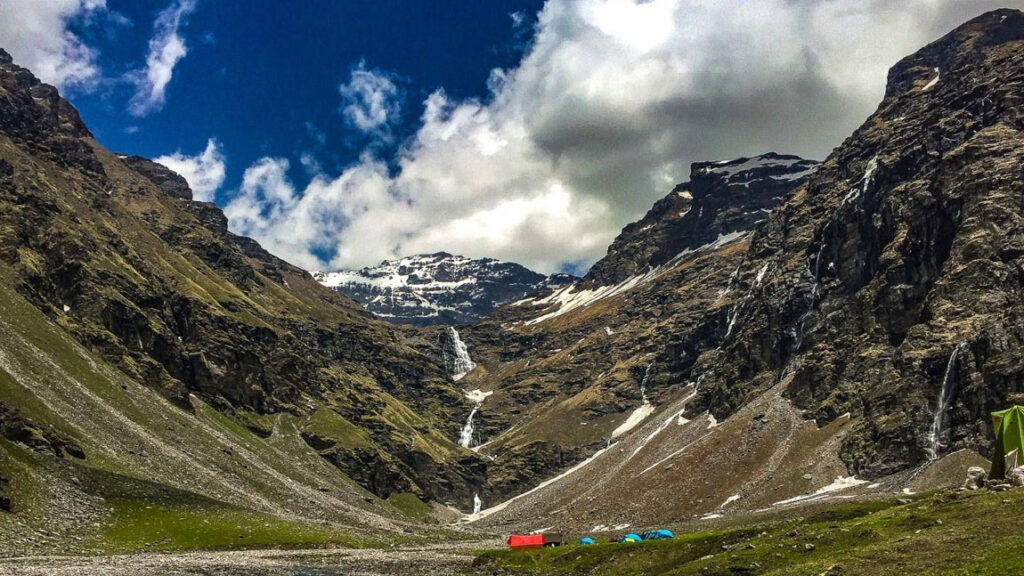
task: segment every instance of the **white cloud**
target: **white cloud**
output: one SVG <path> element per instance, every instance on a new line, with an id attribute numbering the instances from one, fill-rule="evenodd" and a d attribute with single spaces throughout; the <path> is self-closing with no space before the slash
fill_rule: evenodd
<path id="1" fill-rule="evenodd" d="M 342 113 L 348 123 L 355 128 L 365 133 L 381 132 L 397 120 L 400 112 L 400 91 L 394 80 L 394 76 L 378 70 L 367 70 L 363 62 L 351 70 L 349 82 L 339 85 L 339 91 L 343 100 Z"/>
<path id="2" fill-rule="evenodd" d="M 216 192 L 224 182 L 225 176 L 225 158 L 220 144 L 216 139 L 210 138 L 204 151 L 194 156 L 187 156 L 178 151 L 172 154 L 158 157 L 152 160 L 165 166 L 185 178 L 193 192 L 193 199 L 197 201 L 213 201 Z"/>
<path id="3" fill-rule="evenodd" d="M 135 91 L 129 103 L 129 111 L 135 116 L 144 116 L 163 107 L 166 96 L 166 89 L 173 76 L 173 71 L 178 62 L 187 55 L 188 51 L 184 38 L 179 34 L 179 28 L 183 25 L 185 18 L 195 10 L 197 0 L 177 0 L 159 13 L 154 23 L 154 34 L 149 43 L 145 69 L 133 71 L 128 77 L 135 85 Z"/>
<path id="4" fill-rule="evenodd" d="M 97 13 L 105 11 L 105 0 L 0 0 L 0 47 L 10 53 L 16 63 L 29 69 L 44 82 L 55 85 L 63 90 L 68 88 L 91 89 L 98 83 L 101 71 L 96 61 L 98 53 L 68 29 L 70 23 L 78 19 L 88 18 Z"/>
<path id="5" fill-rule="evenodd" d="M 686 180 L 690 162 L 734 157 L 772 150 L 822 158 L 866 118 L 882 98 L 887 67 L 971 17 L 1002 3 L 985 0 L 909 0 L 902 2 L 836 0 L 549 0 L 537 18 L 535 37 L 518 68 L 491 74 L 489 101 L 452 101 L 440 90 L 427 99 L 420 129 L 398 156 L 398 174 L 389 174 L 383 162 L 369 155 L 336 177 L 320 175 L 301 191 L 286 179 L 287 162 L 266 158 L 249 170 L 239 195 L 227 208 L 235 231 L 252 235 L 280 256 L 307 268 L 362 266 L 390 256 L 440 250 L 519 261 L 540 271 L 551 271 L 568 262 L 594 262 L 625 223 L 635 219 L 670 189 L 670 181 Z M 352 90 L 359 103 L 349 119 L 373 129 L 391 116 L 386 106 L 373 107 L 380 90 Z"/>

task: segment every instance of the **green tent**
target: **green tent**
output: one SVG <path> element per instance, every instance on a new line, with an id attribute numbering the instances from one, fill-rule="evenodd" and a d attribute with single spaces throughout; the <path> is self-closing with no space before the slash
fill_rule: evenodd
<path id="1" fill-rule="evenodd" d="M 995 449 L 992 461 L 992 467 L 989 477 L 996 479 L 1005 477 L 1009 466 L 1019 466 L 1024 464 L 1024 406 L 1014 406 L 1008 409 L 991 413 L 995 435 Z"/>

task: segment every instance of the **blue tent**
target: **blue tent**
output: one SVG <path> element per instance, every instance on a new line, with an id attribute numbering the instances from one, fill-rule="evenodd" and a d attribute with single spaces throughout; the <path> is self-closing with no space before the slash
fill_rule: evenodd
<path id="1" fill-rule="evenodd" d="M 652 540 L 669 539 L 674 538 L 674 534 L 670 531 L 666 529 L 660 529 L 658 530 L 652 530 L 644 532 L 642 535 L 643 540 Z"/>
<path id="2" fill-rule="evenodd" d="M 582 545 L 591 545 L 595 544 L 595 540 L 589 537 L 584 537 L 579 540 L 579 544 Z"/>
<path id="3" fill-rule="evenodd" d="M 624 536 L 620 541 L 620 543 L 638 543 L 642 541 L 642 539 L 638 534 L 629 533 Z"/>

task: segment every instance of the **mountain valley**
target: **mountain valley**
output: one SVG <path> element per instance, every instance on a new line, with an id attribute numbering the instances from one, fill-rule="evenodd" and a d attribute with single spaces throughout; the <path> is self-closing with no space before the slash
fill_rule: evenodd
<path id="1" fill-rule="evenodd" d="M 147 158 L 110 152 L 98 143 L 68 100 L 0 52 L 0 559 L 73 555 L 154 554 L 201 549 L 399 548 L 394 557 L 366 549 L 353 553 L 379 574 L 410 573 L 421 551 L 441 573 L 494 574 L 830 574 L 836 558 L 871 575 L 869 558 L 908 553 L 927 571 L 930 559 L 899 544 L 909 539 L 936 550 L 971 545 L 956 562 L 988 562 L 977 534 L 966 528 L 988 513 L 1012 525 L 1004 503 L 1019 504 L 1020 493 L 956 493 L 971 466 L 988 467 L 994 440 L 990 414 L 1024 398 L 1024 13 L 1006 8 L 980 15 L 892 66 L 878 110 L 821 162 L 781 151 L 691 164 L 689 176 L 621 232 L 584 276 L 537 273 L 517 264 L 441 253 L 408 256 L 356 271 L 306 272 L 232 231 L 217 204 L 195 200 L 185 178 Z M 653 543 L 632 561 L 613 545 L 509 555 L 477 552 L 512 532 L 611 537 L 664 525 L 677 530 L 678 543 Z M 168 557 L 184 574 L 282 561 L 299 573 L 332 574 L 302 554 Z M 1016 541 L 1007 535 L 992 550 L 1013 550 Z M 66 558 L 66 574 L 89 573 Z"/>

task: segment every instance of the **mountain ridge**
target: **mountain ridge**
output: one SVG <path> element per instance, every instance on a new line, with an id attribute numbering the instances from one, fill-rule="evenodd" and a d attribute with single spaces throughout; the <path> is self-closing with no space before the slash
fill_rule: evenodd
<path id="1" fill-rule="evenodd" d="M 478 321 L 499 306 L 540 290 L 551 289 L 572 281 L 573 277 L 566 274 L 542 275 L 517 264 L 489 258 L 474 259 L 442 252 L 421 254 L 383 261 L 377 266 L 331 272 L 313 272 L 314 278 L 322 284 L 357 301 L 377 316 L 396 323 L 422 326 L 471 324 Z"/>

